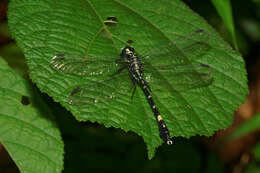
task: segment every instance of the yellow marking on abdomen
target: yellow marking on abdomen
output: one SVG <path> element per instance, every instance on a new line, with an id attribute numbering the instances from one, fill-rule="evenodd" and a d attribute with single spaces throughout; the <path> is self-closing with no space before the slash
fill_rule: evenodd
<path id="1" fill-rule="evenodd" d="M 160 114 L 159 116 L 158 114 L 157 119 L 159 121 L 163 120 Z"/>

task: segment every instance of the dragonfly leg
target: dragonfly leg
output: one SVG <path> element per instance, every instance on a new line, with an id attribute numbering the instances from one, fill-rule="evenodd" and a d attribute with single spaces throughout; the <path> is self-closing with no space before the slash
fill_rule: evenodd
<path id="1" fill-rule="evenodd" d="M 136 85 L 137 84 L 133 83 L 133 89 L 131 97 L 131 102 L 133 102 L 133 98 L 136 90 Z"/>
<path id="2" fill-rule="evenodd" d="M 127 66 L 126 65 L 122 65 L 116 72 L 110 75 L 110 77 L 112 77 L 118 74 L 124 70 Z"/>
<path id="3" fill-rule="evenodd" d="M 119 58 L 115 60 L 115 63 L 118 64 L 122 64 L 126 61 L 123 60 L 123 58 Z"/>

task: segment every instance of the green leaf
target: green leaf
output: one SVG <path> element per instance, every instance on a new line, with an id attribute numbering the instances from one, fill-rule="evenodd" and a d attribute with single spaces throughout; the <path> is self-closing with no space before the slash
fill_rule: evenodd
<path id="1" fill-rule="evenodd" d="M 243 136 L 254 131 L 258 130 L 260 127 L 260 114 L 258 114 L 254 116 L 240 126 L 231 134 L 224 140 L 226 140 L 230 141 Z"/>
<path id="2" fill-rule="evenodd" d="M 253 148 L 251 152 L 252 156 L 252 159 L 251 157 L 250 162 L 245 171 L 245 173 L 258 173 L 260 170 L 259 162 L 260 160 L 260 143 L 258 142 Z"/>
<path id="3" fill-rule="evenodd" d="M 256 3 L 260 3 L 260 0 L 251 0 Z"/>
<path id="4" fill-rule="evenodd" d="M 260 161 L 260 143 L 257 143 L 252 150 L 252 154 L 254 158 L 258 161 Z"/>
<path id="5" fill-rule="evenodd" d="M 63 143 L 58 129 L 48 108 L 41 100 L 37 94 L 32 92 L 33 88 L 28 83 L 12 70 L 2 58 L 0 58 L 0 84 L 1 82 L 0 91 L 0 140 L 22 173 L 30 173 L 34 172 L 41 173 L 59 173 L 63 168 Z"/>
<path id="6" fill-rule="evenodd" d="M 244 99 L 247 92 L 245 65 L 240 55 L 232 50 L 206 22 L 181 2 L 177 0 L 165 1 L 131 0 L 112 1 L 102 0 L 97 1 L 83 0 L 66 0 L 54 1 L 50 0 L 40 1 L 28 0 L 24 1 L 14 0 L 9 5 L 8 18 L 12 35 L 25 54 L 29 68 L 31 79 L 35 82 L 42 92 L 46 92 L 65 107 L 72 112 L 76 119 L 80 121 L 88 121 L 101 123 L 108 127 L 112 126 L 127 131 L 131 130 L 143 137 L 148 149 L 148 157 L 152 158 L 157 147 L 164 142 L 160 139 L 156 121 L 141 89 L 138 86 L 133 102 L 128 98 L 120 98 L 102 105 L 71 106 L 66 102 L 71 91 L 78 86 L 86 84 L 91 81 L 98 81 L 97 76 L 80 77 L 57 72 L 50 67 L 51 58 L 58 54 L 77 54 L 107 57 L 111 61 L 111 57 L 115 60 L 119 57 L 120 49 L 125 46 L 127 41 L 132 39 L 135 48 L 141 55 L 155 47 L 159 47 L 170 41 L 186 39 L 183 37 L 195 31 L 202 29 L 209 33 L 209 39 L 206 40 L 212 49 L 203 56 L 191 56 L 189 61 L 206 64 L 213 68 L 214 81 L 211 86 L 182 92 L 167 93 L 160 89 L 153 91 L 156 103 L 170 131 L 172 137 L 177 136 L 190 137 L 198 134 L 208 136 L 213 134 L 216 130 L 225 128 L 232 123 L 233 112 Z M 158 61 L 165 61 L 162 57 L 158 57 Z M 177 75 L 175 80 L 180 80 Z"/>
<path id="7" fill-rule="evenodd" d="M 211 1 L 215 7 L 223 21 L 224 22 L 232 37 L 232 39 L 235 49 L 238 50 L 238 47 L 236 39 L 235 29 L 233 19 L 232 12 L 232 8 L 230 2 L 230 0 L 211 0 Z"/>
<path id="8" fill-rule="evenodd" d="M 259 164 L 257 163 L 253 163 L 249 164 L 245 171 L 245 173 L 258 173 L 260 170 Z"/>

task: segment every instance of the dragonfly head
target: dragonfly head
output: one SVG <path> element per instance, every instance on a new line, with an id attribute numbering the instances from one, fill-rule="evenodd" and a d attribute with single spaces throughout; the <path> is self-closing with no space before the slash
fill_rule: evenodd
<path id="1" fill-rule="evenodd" d="M 131 58 L 135 55 L 135 51 L 133 47 L 129 46 L 125 46 L 122 51 L 121 53 L 121 57 L 124 58 L 128 58 L 126 59 Z"/>

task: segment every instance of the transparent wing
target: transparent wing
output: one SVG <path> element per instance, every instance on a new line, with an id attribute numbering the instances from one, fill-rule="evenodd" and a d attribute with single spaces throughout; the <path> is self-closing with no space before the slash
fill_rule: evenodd
<path id="1" fill-rule="evenodd" d="M 158 66 L 153 66 L 150 64 L 145 64 L 144 70 L 144 74 L 145 78 L 152 88 L 154 85 L 154 87 L 163 88 L 167 90 L 171 90 L 173 89 L 176 91 L 187 91 L 187 90 L 196 88 L 205 87 L 209 85 L 213 82 L 213 72 L 212 68 L 207 65 L 201 64 L 180 65 Z"/>
<path id="2" fill-rule="evenodd" d="M 90 76 L 97 75 L 106 75 L 115 72 L 118 67 L 115 62 L 116 57 L 105 57 L 97 56 L 99 57 L 80 55 L 60 54 L 55 56 L 51 59 L 51 60 L 50 64 L 52 68 L 60 72 L 76 75 L 83 76 L 92 75 Z"/>
<path id="3" fill-rule="evenodd" d="M 142 57 L 144 64 L 144 74 L 151 86 L 156 85 L 159 87 L 165 87 L 165 89 L 171 88 L 175 90 L 182 91 L 189 90 L 189 89 L 207 86 L 211 84 L 213 80 L 213 76 L 212 69 L 207 65 L 195 63 L 196 58 L 202 56 L 208 52 L 211 47 L 208 44 L 209 34 L 203 30 L 198 30 L 185 36 L 180 36 L 174 41 L 162 46 L 155 48 Z"/>
<path id="4" fill-rule="evenodd" d="M 165 66 L 177 64 L 191 64 L 192 61 L 208 52 L 211 47 L 208 43 L 209 38 L 209 34 L 203 30 L 198 30 L 196 31 L 191 33 L 185 36 L 179 36 L 177 39 L 162 46 L 159 46 L 146 53 L 142 58 L 144 62 L 148 62 L 154 66 L 159 65 L 165 65 Z"/>
<path id="5" fill-rule="evenodd" d="M 77 106 L 93 104 L 106 104 L 106 103 L 119 98 L 125 99 L 129 99 L 130 101 L 131 95 L 131 86 L 133 86 L 129 77 L 128 71 L 126 69 L 121 72 L 121 73 L 111 76 L 110 76 L 106 79 L 102 81 L 96 82 L 92 82 L 78 87 L 73 90 L 72 91 L 68 98 L 68 103 L 72 105 L 77 105 Z"/>

